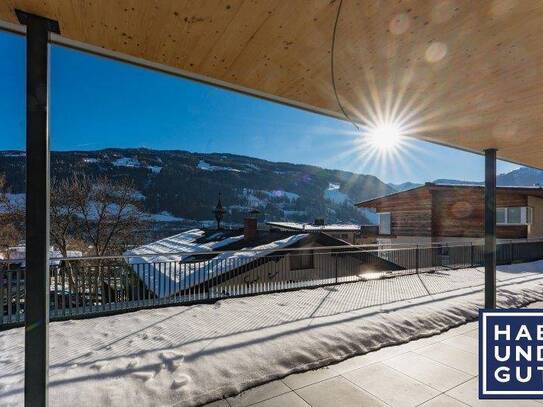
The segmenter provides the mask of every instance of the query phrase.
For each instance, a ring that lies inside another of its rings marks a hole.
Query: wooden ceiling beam
[[[0,3],[0,20],[12,27],[16,23],[15,8],[60,21],[64,34],[57,42],[143,66],[221,86],[327,115],[344,119],[332,86],[331,69],[331,52],[333,28],[341,3],[335,45],[336,91],[349,117],[367,127],[383,122],[399,122],[407,135],[479,153],[488,148],[498,148],[498,158],[543,169],[543,76],[541,71],[543,64],[543,3],[532,1],[498,0],[479,2],[460,0],[381,2],[377,0],[303,0],[163,0],[159,2],[128,0],[67,0],[61,1],[7,0]]]

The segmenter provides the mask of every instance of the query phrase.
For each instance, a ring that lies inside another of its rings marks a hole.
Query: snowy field
[[[237,393],[245,389],[289,374],[319,367],[387,346],[438,333],[476,318],[482,299],[483,269],[465,269],[353,283],[330,287],[225,300],[209,305],[182,306],[140,311],[121,315],[83,320],[53,322],[50,326],[50,404],[54,406],[118,406],[197,405]],[[543,261],[499,267],[499,307],[520,307],[543,298]],[[0,332],[0,406],[22,405],[23,396],[23,328]]]

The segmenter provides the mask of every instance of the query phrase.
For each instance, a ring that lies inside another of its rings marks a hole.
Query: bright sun
[[[368,134],[369,140],[368,140],[371,145],[378,150],[382,151],[386,151],[393,150],[398,147],[401,143],[402,137],[401,133],[401,129],[397,125],[393,124],[383,124],[369,130]]]

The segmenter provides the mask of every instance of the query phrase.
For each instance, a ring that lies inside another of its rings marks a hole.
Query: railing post
[[[26,271],[25,328],[25,406],[48,406],[48,333],[49,311],[49,187],[50,183],[49,162],[48,111],[48,78],[49,58],[48,45],[50,32],[59,33],[59,27],[57,22],[42,17],[16,10],[16,14],[20,23],[27,26],[26,37],[26,142],[27,172],[26,195]]]
[[[335,282],[337,285],[338,281],[338,254],[336,253],[334,253],[335,261]]]
[[[417,243],[416,248],[415,254],[416,258],[415,260],[416,266],[416,273],[420,272],[419,271],[419,246]]]
[[[509,264],[512,264],[514,259],[513,258],[513,240],[510,240],[509,244],[510,250],[510,260]]]
[[[471,266],[469,267],[473,268],[474,266],[474,247],[473,242],[471,242],[470,249],[470,262]]]
[[[211,297],[211,285],[209,279],[210,281],[210,267],[208,266],[206,267],[207,275],[206,284],[205,284],[207,291],[207,299],[209,300]]]

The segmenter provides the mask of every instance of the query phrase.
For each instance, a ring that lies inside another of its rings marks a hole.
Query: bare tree
[[[7,258],[9,259],[10,252],[8,248],[15,246],[23,239],[24,233],[24,208],[23,203],[12,199],[9,192],[5,176],[0,175],[0,251],[5,252]]]
[[[61,180],[53,180],[51,198],[51,241],[66,258],[70,249],[87,247],[88,254],[96,256],[117,255],[138,241],[138,232],[144,222],[144,217],[140,209],[140,202],[137,192],[130,181],[125,179],[115,182],[106,177],[95,179],[83,175]]]
[[[50,221],[51,225],[50,234],[53,245],[58,248],[63,257],[68,257],[68,250],[74,246],[74,241],[78,240],[77,235],[78,212],[75,199],[76,193],[77,179],[70,180],[61,180],[53,179],[52,184],[50,200]]]
[[[77,228],[78,220],[77,206],[75,200],[77,182],[75,177],[74,179],[53,179],[51,184],[50,205],[50,234],[51,242],[59,251],[64,258],[69,257],[69,250],[79,249],[85,247],[81,243],[78,234]],[[68,283],[72,289],[77,288],[76,279],[76,274],[81,268],[77,262],[64,261],[64,266]]]
[[[95,256],[116,255],[120,254],[128,247],[139,242],[139,232],[145,221],[144,217],[140,209],[141,202],[132,182],[126,179],[115,182],[106,177],[94,179],[83,175],[61,180],[54,179],[52,183],[50,207],[51,227],[51,242],[66,258],[70,249],[80,248],[90,245],[90,254]],[[17,244],[23,239],[25,214],[24,202],[15,202],[10,198],[5,177],[0,174],[0,248],[6,248]]]
[[[86,176],[71,180],[71,192],[73,196],[73,204],[78,220],[76,229],[82,240],[90,243],[92,254],[96,256],[117,255],[123,252],[125,248],[138,241],[138,233],[144,222],[144,218],[140,209],[140,201],[131,181],[124,179],[115,183],[107,178],[91,179]]]
[[[121,254],[126,248],[139,242],[139,232],[146,219],[140,210],[141,200],[131,181],[125,179],[115,182],[105,177],[95,179],[84,176],[74,176],[70,179],[58,180],[54,179],[52,183],[50,202],[51,242],[65,258],[69,257],[69,250],[79,250],[98,257]],[[5,178],[0,176],[0,249],[9,254],[9,247],[16,245],[24,238],[25,202],[14,202],[7,189]],[[105,283],[106,277],[111,271],[111,267],[106,267],[108,261],[100,260],[87,264],[78,260],[67,260],[61,264],[61,273],[66,279],[71,291],[80,291],[83,287],[81,283],[96,277],[102,284],[101,295],[108,295],[110,288]],[[99,292],[97,288],[94,293],[82,294],[82,299],[88,295],[94,301],[99,301]]]
[[[139,208],[140,204],[137,192],[128,179],[114,182],[104,177],[96,179],[85,176],[74,176],[69,179],[53,181],[51,199],[51,241],[65,257],[69,257],[69,250],[81,248],[83,252],[96,256],[117,255],[123,252],[128,245],[137,243],[139,230],[144,222],[144,217]],[[109,262],[102,259],[88,263],[77,260],[63,262],[63,268],[71,289],[81,291],[80,282],[95,277],[105,285],[106,274],[111,272],[110,268],[104,266]],[[98,301],[98,292],[88,294]],[[102,293],[107,292],[108,287],[103,285]]]
[[[76,221],[77,221],[77,213],[73,198],[73,190],[72,183],[66,180],[61,180],[53,179],[51,187],[50,215],[51,229],[51,241],[57,247],[64,257],[68,257],[68,247],[71,241],[74,237]]]

